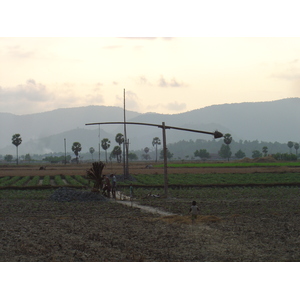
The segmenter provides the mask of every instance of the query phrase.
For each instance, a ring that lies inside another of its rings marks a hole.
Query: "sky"
[[[33,10],[15,17],[20,19],[19,25],[7,26],[9,15],[1,21],[9,30],[2,32],[0,39],[0,111],[21,115],[42,112],[60,108],[99,105],[123,107],[123,94],[125,89],[126,109],[142,113],[151,112],[174,114],[217,104],[268,101],[300,96],[300,37],[293,37],[294,31],[281,25],[274,27],[278,22],[279,15],[269,14],[274,31],[265,29],[258,24],[268,24],[262,11],[270,11],[269,6],[261,6],[262,12],[253,19],[254,8],[249,8],[249,15],[239,16],[234,20],[227,14],[223,15],[215,11],[213,22],[202,12],[189,11],[191,17],[180,18],[178,23],[175,13],[171,18],[172,29],[169,30],[164,17],[159,15],[168,9],[164,6],[161,12],[151,7],[148,14],[143,17],[146,24],[151,19],[151,25],[141,26],[142,17],[133,12],[122,17],[122,11],[115,9],[113,19],[103,19],[103,14],[89,10],[89,15],[79,21],[74,14],[70,16],[73,26],[66,26],[66,20],[60,15],[69,7],[63,6],[60,14],[55,7],[48,9],[49,15],[38,16]],[[104,31],[95,32],[95,26],[90,26],[89,22],[97,17],[103,22],[111,22]],[[288,19],[280,18],[286,24],[293,26],[293,10],[289,10]],[[212,30],[197,30],[187,25],[195,25],[195,21]],[[38,26],[44,16],[47,26]],[[14,9],[14,1],[8,5],[8,11]],[[19,3],[21,11],[29,6]],[[75,12],[81,13],[82,7],[76,6]],[[181,13],[181,7],[175,7],[177,14]],[[152,18],[152,12],[156,12],[157,19]],[[39,2],[28,1],[38,7]],[[213,6],[205,6],[206,10],[212,10]],[[107,9],[113,10],[114,1]],[[139,2],[134,2],[137,7],[141,9]],[[280,12],[282,8],[278,6],[276,12]],[[110,30],[114,23],[116,30]],[[53,14],[57,15],[58,19],[53,19]],[[196,21],[192,16],[199,16]],[[119,4],[123,9],[125,4]],[[235,4],[240,2],[228,1]]]
[[[267,101],[300,96],[300,38],[230,37],[188,37],[156,38],[148,37],[142,38],[110,37],[69,37],[5,37],[0,39],[0,111],[18,114],[28,114],[52,110],[58,108],[94,105],[123,106],[123,94],[125,89],[126,108],[140,113],[155,112],[174,114],[217,104],[247,102]]]

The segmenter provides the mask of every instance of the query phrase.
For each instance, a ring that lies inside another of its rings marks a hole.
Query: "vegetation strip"
[[[247,174],[232,173],[222,174],[224,173],[202,174],[169,174],[168,179],[168,186],[171,188],[187,188],[216,187],[261,186],[296,186],[300,185],[300,174],[291,172],[289,173],[282,172],[284,173],[245,173]],[[43,177],[37,176],[32,177],[28,176],[16,176],[10,177],[8,176],[0,178],[0,189],[3,189],[11,187],[18,188],[42,188],[63,187],[67,186],[72,187],[89,188],[93,186],[93,183],[83,176],[79,175],[57,175],[51,178],[49,175]],[[142,175],[134,175],[131,181],[127,180],[123,181],[120,180],[116,183],[119,188],[131,186],[135,188],[160,188],[164,186],[164,178],[163,174],[155,174],[149,175],[146,174]]]

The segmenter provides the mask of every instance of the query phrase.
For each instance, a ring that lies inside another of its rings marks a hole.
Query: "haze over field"
[[[140,113],[127,110],[126,119],[131,122],[156,124],[161,125],[164,121],[166,125],[212,132],[218,130],[224,134],[229,132],[237,143],[241,140],[287,143],[289,141],[299,142],[300,138],[298,127],[298,119],[300,104],[300,98],[290,98],[268,102],[246,103],[216,105],[178,114]],[[40,154],[63,151],[63,142],[65,137],[68,142],[68,152],[73,142],[77,141],[82,144],[83,152],[87,152],[91,146],[98,150],[99,139],[108,138],[114,145],[116,133],[123,132],[123,125],[101,125],[99,138],[99,125],[86,126],[87,123],[110,122],[123,122],[123,109],[118,107],[98,106],[89,106],[85,107],[60,109],[47,112],[20,116],[6,113],[0,113],[0,126],[1,130],[0,149],[0,154],[14,154],[16,148],[11,142],[12,134],[20,133],[23,140],[20,150],[24,153]],[[157,136],[162,140],[162,130],[156,127],[127,125],[127,136],[129,140],[131,150],[139,150],[147,147],[151,148],[153,138]],[[167,143],[173,143],[182,140],[186,141],[200,139],[212,141],[213,135],[200,134],[167,129]]]

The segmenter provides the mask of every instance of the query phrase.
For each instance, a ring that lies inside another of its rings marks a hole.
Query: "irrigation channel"
[[[142,205],[134,203],[131,198],[125,195],[118,191],[116,193],[116,199],[120,199],[121,200],[116,200],[116,202],[121,204],[129,206],[138,208],[147,212],[154,213],[164,216],[170,216],[175,215],[175,214],[164,211],[158,208],[153,207],[149,206]]]

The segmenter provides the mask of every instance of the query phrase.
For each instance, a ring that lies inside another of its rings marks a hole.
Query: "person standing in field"
[[[133,188],[134,187],[130,186],[130,201],[132,201],[133,197]]]
[[[196,201],[194,201],[193,200],[192,205],[190,208],[189,213],[191,214],[192,224],[194,224],[196,219],[197,219],[198,212],[200,212],[200,210],[196,203]]]
[[[109,178],[107,176],[103,175],[104,184],[103,191],[103,195],[107,196],[106,197],[110,198],[111,186],[111,184]]]
[[[110,175],[110,176],[112,179],[112,187],[111,189],[113,198],[116,199],[116,176],[113,174]]]

